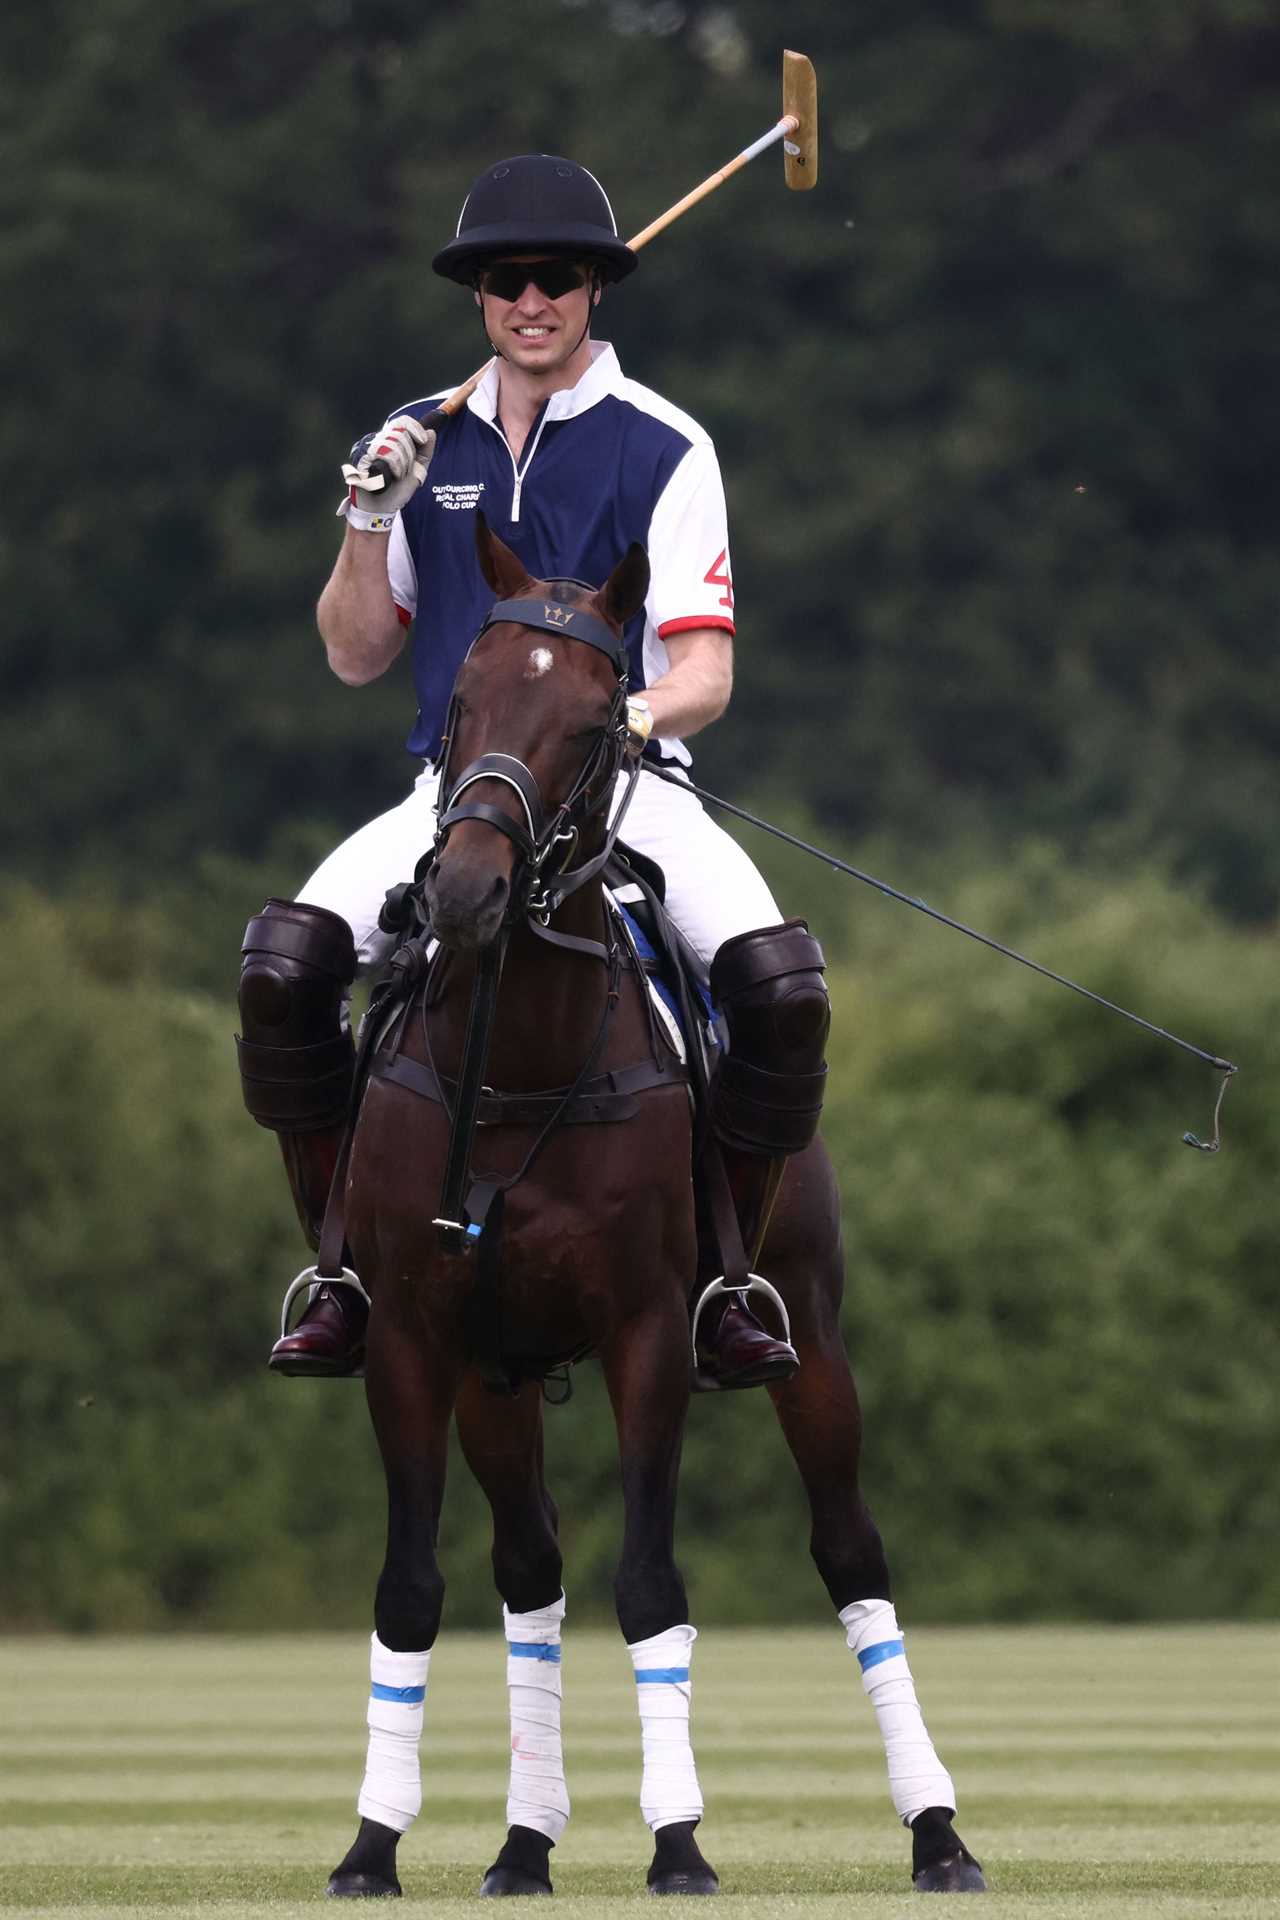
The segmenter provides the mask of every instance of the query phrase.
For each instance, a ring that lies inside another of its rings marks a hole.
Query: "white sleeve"
[[[405,533],[402,517],[398,515],[389,537],[388,575],[392,596],[404,624],[409,624],[416,613],[417,595],[417,581],[416,570]]]
[[[673,633],[703,627],[719,627],[733,634],[735,626],[725,498],[714,447],[707,441],[692,444],[658,498],[651,517],[648,540],[651,581],[646,607],[649,622],[661,640]]]

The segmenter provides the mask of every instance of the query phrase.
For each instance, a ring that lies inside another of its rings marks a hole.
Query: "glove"
[[[642,755],[652,733],[654,723],[651,709],[647,701],[639,696],[628,698],[626,705],[626,753],[629,758],[636,759]]]
[[[415,417],[401,414],[375,433],[367,436],[352,449],[353,460],[343,464],[342,474],[351,492],[337,510],[356,530],[390,533],[399,510],[409,502],[425,478],[436,443],[435,430],[425,429]],[[375,458],[385,464],[389,476],[370,475],[370,467]]]

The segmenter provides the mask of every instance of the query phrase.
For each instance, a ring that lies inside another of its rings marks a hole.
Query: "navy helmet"
[[[619,281],[637,267],[638,256],[620,240],[612,208],[602,186],[588,170],[560,156],[527,153],[493,164],[475,181],[463,205],[454,239],[434,256],[434,271],[463,285],[471,285],[485,263],[510,254],[527,253],[591,261],[604,281]]]

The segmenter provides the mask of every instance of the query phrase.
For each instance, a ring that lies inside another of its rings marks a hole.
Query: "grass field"
[[[299,1639],[11,1640],[0,1644],[0,1903],[22,1914],[187,1916],[215,1905],[224,1920],[268,1906],[276,1916],[313,1908],[354,1830],[367,1676],[364,1644],[357,1634]],[[1268,1628],[917,1630],[908,1642],[926,1715],[961,1796],[961,1830],[988,1870],[994,1914],[1078,1917],[1219,1915],[1238,1920],[1280,1910],[1280,1635]],[[695,1742],[708,1810],[700,1835],[734,1913],[809,1917],[919,1912],[908,1878],[909,1843],[891,1813],[876,1730],[852,1661],[837,1632],[706,1633],[695,1654]],[[445,1634],[432,1667],[424,1742],[424,1814],[399,1849],[406,1901],[425,1904],[435,1920],[473,1909],[475,1886],[502,1839],[506,1741],[504,1666],[499,1639]],[[561,1906],[610,1914],[641,1898],[650,1845],[638,1813],[639,1741],[628,1661],[615,1635],[569,1631],[565,1648],[566,1750],[575,1818],[551,1861]]]

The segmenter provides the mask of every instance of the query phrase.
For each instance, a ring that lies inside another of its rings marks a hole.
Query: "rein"
[[[480,1245],[482,1272],[478,1292],[494,1294],[504,1197],[528,1171],[595,1069],[617,1000],[623,953],[610,930],[608,945],[548,925],[561,903],[604,871],[640,775],[635,761],[624,796],[604,832],[604,847],[572,869],[566,866],[585,825],[608,805],[626,748],[628,662],[622,639],[593,611],[542,597],[496,601],[476,639],[501,621],[578,640],[604,654],[618,676],[606,722],[565,799],[549,814],[529,766],[508,753],[485,753],[449,781],[449,765],[457,721],[457,696],[450,705],[441,764],[441,804],[435,842],[419,871],[438,858],[453,828],[463,820],[479,820],[510,839],[518,861],[505,917],[497,935],[478,955],[455,1098],[450,1105],[430,1056],[426,990],[422,996],[422,1039],[441,1102],[449,1116],[449,1148],[434,1227],[445,1252],[467,1254]],[[472,1172],[472,1148],[482,1101],[489,1093],[484,1078],[510,931],[522,919],[540,941],[602,961],[610,976],[602,1021],[573,1084],[566,1088],[515,1173],[496,1179]],[[465,792],[485,780],[496,780],[514,791],[523,818],[514,818],[488,801],[461,801]]]

